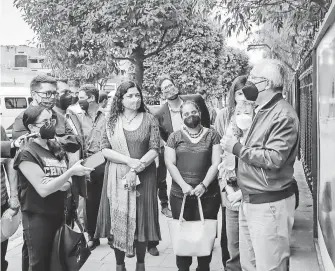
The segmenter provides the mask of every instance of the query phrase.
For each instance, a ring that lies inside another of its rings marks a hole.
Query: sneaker
[[[172,214],[171,210],[167,207],[163,207],[165,208],[162,208],[161,213],[165,215],[166,217],[171,218],[172,218]]]
[[[153,247],[149,249],[148,248],[148,252],[153,256],[159,256],[159,252],[157,248],[158,247]]]
[[[100,245],[100,240],[98,239],[92,239],[88,241],[88,248],[91,250],[89,251],[93,251],[96,247]]]

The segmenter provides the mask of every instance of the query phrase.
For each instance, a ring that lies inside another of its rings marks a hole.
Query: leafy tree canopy
[[[37,35],[44,48],[47,57],[52,68],[60,73],[70,74],[95,80],[105,77],[112,72],[118,72],[118,60],[129,60],[135,65],[137,81],[141,84],[143,77],[143,61],[153,56],[176,43],[179,39],[190,19],[194,15],[195,1],[191,0],[112,0],[88,0],[84,1],[78,0],[46,0],[42,1],[32,0],[15,0],[15,6],[23,11],[25,20],[32,28]]]
[[[186,28],[177,44],[161,52],[156,56],[145,61],[144,86],[149,93],[157,98],[161,94],[157,92],[156,82],[160,75],[168,74],[173,78],[175,83],[182,93],[195,93],[197,89],[205,89],[209,95],[218,97],[222,95],[230,86],[231,81],[237,76],[246,72],[248,68],[248,59],[246,55],[240,51],[225,46],[224,38],[220,30],[210,22],[200,20],[194,22]]]
[[[236,32],[238,34],[243,31],[250,33],[255,25],[259,26],[268,25],[260,33],[260,38],[266,41],[270,41],[276,34],[272,35],[275,31],[282,36],[277,35],[274,40],[280,40],[281,47],[285,50],[285,48],[291,50],[296,54],[302,56],[310,47],[320,24],[331,3],[331,0],[313,0],[309,1],[303,0],[250,0],[246,1],[222,0],[218,2],[218,10],[216,17],[223,25],[228,35],[230,35]]]

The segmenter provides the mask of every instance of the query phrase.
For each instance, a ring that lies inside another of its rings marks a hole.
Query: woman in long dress
[[[107,160],[104,182],[103,193],[101,200],[96,233],[96,237],[104,237],[113,236],[113,241],[111,245],[114,249],[117,264],[116,271],[125,271],[125,255],[133,255],[136,247],[137,264],[136,271],[145,271],[144,262],[147,241],[157,241],[161,239],[158,216],[157,188],[156,175],[156,167],[153,161],[157,157],[160,146],[160,139],[158,123],[154,116],[146,112],[141,90],[135,82],[128,81],[121,84],[117,90],[111,107],[111,111],[107,114],[106,129],[101,145],[102,152]]]

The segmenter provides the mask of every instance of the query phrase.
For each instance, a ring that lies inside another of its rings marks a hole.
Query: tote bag
[[[217,233],[217,220],[208,219],[204,219],[201,201],[198,196],[198,205],[201,221],[183,221],[183,216],[185,204],[186,199],[187,195],[184,195],[179,220],[175,219],[168,221],[171,239],[174,253],[178,256],[195,256],[199,257],[204,256],[209,256],[212,251]]]
[[[73,199],[72,200],[72,205],[74,223],[76,223],[80,231],[81,232],[77,232],[67,225],[65,223],[67,215],[68,215],[66,202],[64,205],[65,207],[65,217],[64,222],[61,226],[57,231],[53,243],[51,257],[50,267],[50,271],[77,271],[81,269],[81,268],[87,260],[91,253],[87,245],[86,239],[84,235],[83,228],[78,218]]]

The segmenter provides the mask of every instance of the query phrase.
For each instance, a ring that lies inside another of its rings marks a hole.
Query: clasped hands
[[[140,159],[129,158],[127,165],[131,168],[131,169],[124,177],[126,181],[126,186],[128,189],[132,189],[136,187],[136,185],[137,173],[142,172],[145,168],[145,163],[139,160]]]
[[[200,184],[198,185],[194,188],[190,185],[186,183],[182,186],[182,190],[184,194],[189,195],[194,195],[198,197],[201,197],[206,191],[204,185]]]

